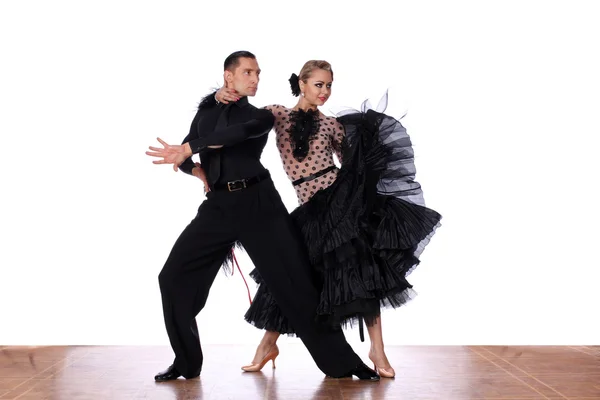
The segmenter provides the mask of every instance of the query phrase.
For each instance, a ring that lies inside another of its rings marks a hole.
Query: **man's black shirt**
[[[223,104],[217,104],[211,94],[208,101],[203,101],[191,125],[189,134],[185,138],[183,143],[189,142],[193,153],[199,153],[202,167],[205,171],[211,185],[255,176],[265,171],[264,166],[260,163],[260,158],[268,138],[268,134],[274,125],[274,118],[271,112],[265,109],[258,109],[249,103],[246,96],[235,103]],[[186,173],[190,174],[195,165],[190,156],[179,168]],[[213,169],[216,161],[220,166],[215,176]],[[208,146],[224,145],[222,148],[212,149]]]

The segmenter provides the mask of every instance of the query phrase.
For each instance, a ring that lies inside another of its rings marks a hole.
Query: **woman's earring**
[[[304,98],[305,95],[303,91],[301,94]]]

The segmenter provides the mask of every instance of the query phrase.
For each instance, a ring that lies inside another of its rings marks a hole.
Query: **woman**
[[[382,336],[380,306],[398,307],[411,299],[412,287],[405,277],[419,262],[418,255],[433,233],[441,218],[437,212],[415,203],[423,203],[420,185],[414,181],[413,155],[410,140],[400,122],[377,111],[351,112],[337,118],[326,116],[317,110],[330,98],[333,79],[332,66],[324,60],[306,62],[298,76],[293,74],[290,80],[293,95],[300,97],[293,109],[278,105],[266,106],[275,116],[277,144],[286,173],[294,185],[301,206],[291,213],[303,236],[322,291],[316,318],[337,326],[365,319],[371,343],[369,357],[382,377],[394,378],[395,373],[386,356]],[[250,365],[241,368],[246,371],[258,371],[270,360],[274,361],[279,353],[276,342],[280,334],[295,334],[294,330],[280,311],[255,269],[251,274],[259,286],[253,302],[245,316],[246,320],[259,328],[267,330]],[[238,101],[236,92],[222,87],[214,97],[220,102]],[[333,157],[334,152],[341,163],[341,169],[336,168]]]

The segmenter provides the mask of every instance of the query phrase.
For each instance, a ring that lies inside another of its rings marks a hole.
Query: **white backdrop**
[[[410,278],[420,296],[405,308],[382,314],[386,344],[598,344],[600,340],[598,273],[597,149],[599,129],[600,85],[597,42],[600,32],[591,2],[429,2],[391,3],[372,0],[361,5],[344,2],[213,2],[63,2],[3,1],[0,6],[0,102],[1,162],[0,344],[168,344],[163,322],[157,276],[178,234],[194,216],[203,195],[199,180],[154,164],[144,152],[159,137],[178,144],[186,134],[199,99],[221,80],[223,59],[234,50],[247,49],[256,54],[263,73],[257,96],[250,101],[257,106],[275,103],[294,106],[287,79],[309,59],[327,59],[336,71],[333,94],[323,113],[342,106],[358,107],[365,98],[377,99],[390,88],[389,115],[402,116],[414,143],[418,180],[423,186],[427,204],[444,215],[443,225],[422,256],[422,263]],[[220,273],[198,322],[203,343],[256,343],[263,333],[242,321],[248,304],[244,284],[237,272],[231,279]],[[298,202],[284,173],[271,136],[263,157],[290,211]],[[246,274],[254,267],[242,253],[238,256]],[[352,330],[347,337],[356,345],[358,333]]]

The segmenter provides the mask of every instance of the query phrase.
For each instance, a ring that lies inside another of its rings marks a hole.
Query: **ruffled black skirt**
[[[419,256],[441,222],[441,214],[424,206],[421,188],[414,180],[415,172],[412,146],[406,131],[399,121],[384,114],[370,110],[365,112],[354,112],[337,118],[344,126],[346,133],[342,148],[343,160],[337,179],[327,188],[316,193],[310,200],[293,211],[292,215],[305,242],[321,294],[315,317],[321,322],[336,326],[349,324],[362,317],[369,326],[379,314],[381,307],[398,307],[406,303],[415,295],[406,277],[419,263]],[[245,315],[245,320],[259,328],[291,335],[296,333],[287,318],[283,315],[256,269],[250,274],[259,286],[253,302]]]

